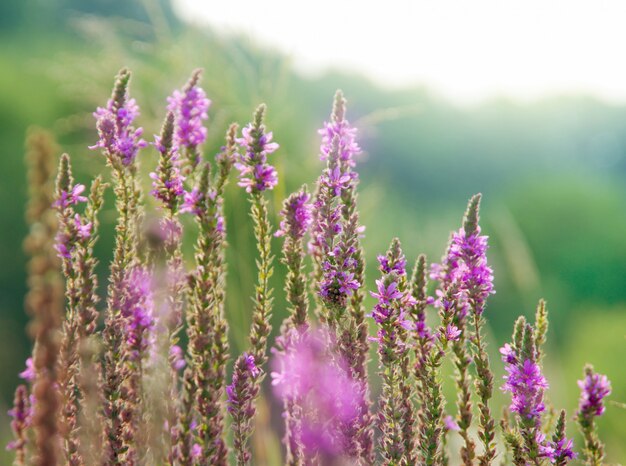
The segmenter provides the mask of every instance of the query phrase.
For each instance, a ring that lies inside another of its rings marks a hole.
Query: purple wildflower
[[[431,340],[431,334],[430,329],[424,320],[420,318],[419,320],[415,321],[411,319],[403,319],[401,322],[402,327],[406,330],[418,333],[417,334],[418,338],[426,340]]]
[[[331,117],[331,122],[325,122],[323,128],[317,132],[322,135],[322,142],[320,148],[320,160],[327,160],[332,150],[333,140],[337,138],[339,145],[339,159],[351,168],[355,165],[354,157],[362,151],[356,141],[356,135],[357,129],[350,126],[349,122],[345,118],[345,100],[340,92],[338,92]]]
[[[80,202],[87,202],[87,197],[80,195],[85,191],[85,186],[81,184],[76,184],[68,191],[63,190],[57,198],[53,204],[54,207],[58,207],[61,211],[65,209],[72,205],[78,204]]]
[[[611,393],[611,384],[606,376],[591,371],[587,371],[583,380],[579,380],[578,384],[581,390],[581,394],[579,404],[579,415],[586,416],[601,416],[605,410],[603,399]]]
[[[191,457],[195,459],[200,459],[202,455],[202,448],[200,444],[196,443],[194,443],[191,449]]]
[[[446,328],[443,336],[446,340],[451,341],[456,341],[459,339],[462,332],[455,325],[449,324]]]
[[[541,373],[541,369],[537,363],[531,359],[525,359],[523,362],[515,356],[513,350],[510,348],[502,348],[503,360],[506,364],[505,368],[508,375],[504,375],[505,383],[502,388],[503,391],[511,393],[512,399],[510,410],[519,414],[522,419],[527,420],[533,420],[536,425],[539,425],[541,413],[545,410],[545,406],[543,402],[543,391],[548,388],[548,384],[545,378]]]
[[[194,73],[191,79],[181,91],[175,90],[172,95],[167,99],[168,103],[167,109],[175,114],[178,127],[175,136],[176,143],[181,147],[185,147],[189,149],[194,149],[205,141],[207,136],[207,131],[203,124],[203,120],[207,120],[208,116],[207,112],[211,102],[206,96],[205,91],[197,85],[200,75],[199,70]]]
[[[454,234],[452,240],[445,265],[449,268],[452,279],[460,279],[465,297],[471,301],[477,314],[481,315],[484,309],[486,299],[489,294],[494,294],[493,281],[493,272],[487,261],[486,253],[487,247],[487,236],[480,236],[480,227],[476,226],[476,231],[468,235],[463,228]]]
[[[243,163],[238,162],[233,165],[240,171],[240,180],[237,185],[245,188],[247,192],[271,190],[278,183],[277,173],[274,167],[263,162],[252,166],[246,165]]]
[[[75,214],[74,218],[74,222],[77,236],[83,239],[88,239],[91,235],[92,227],[92,223],[90,222],[83,223],[83,222],[79,214]]]
[[[333,169],[329,168],[325,170],[324,174],[322,177],[322,181],[331,191],[335,196],[340,196],[342,192],[348,188],[350,184],[353,179],[354,171],[350,174],[344,173],[340,170],[339,165]]]
[[[184,193],[184,198],[183,203],[180,209],[180,213],[191,213],[195,215],[200,215],[203,211],[201,204],[204,196],[202,194],[198,189],[194,187],[191,191]]]
[[[33,383],[35,379],[35,371],[33,359],[34,358],[30,357],[26,360],[26,366],[25,370],[19,373],[19,377],[26,381],[30,383]]]
[[[174,371],[179,371],[186,366],[186,362],[184,358],[183,351],[181,347],[177,345],[171,345],[169,352],[169,358],[170,364]]]
[[[180,167],[180,163],[177,144],[173,141],[174,133],[174,114],[170,112],[167,116],[161,132],[161,136],[155,136],[155,146],[160,153],[159,163],[155,172],[150,173],[153,189],[151,193],[154,197],[162,202],[164,206],[174,213],[178,207],[179,203],[185,192],[183,185],[185,178],[181,173]]]
[[[396,339],[396,334],[395,327],[401,327],[407,329],[407,325],[408,320],[404,318],[406,312],[408,308],[416,304],[415,298],[408,292],[403,292],[398,289],[397,277],[394,272],[390,274],[385,274],[383,278],[376,280],[377,288],[377,292],[370,292],[371,296],[377,299],[377,303],[374,308],[371,315],[374,319],[381,327],[378,332],[377,342],[381,343],[386,339],[390,339],[390,344],[401,344]],[[413,329],[412,323],[409,322],[408,329]],[[381,351],[385,350],[381,347]]]
[[[515,351],[511,346],[511,345],[507,343],[498,351],[502,354],[502,360],[507,364],[515,364],[517,361],[517,359]]]
[[[460,291],[457,308],[458,318],[463,319],[471,305],[478,316],[482,315],[487,297],[495,292],[493,285],[493,272],[487,261],[486,253],[488,246],[487,241],[488,237],[480,235],[481,229],[478,223],[478,206],[481,198],[480,194],[471,198],[464,220],[464,226],[458,231],[453,233],[446,253],[441,264],[431,264],[430,278],[439,281],[441,290],[445,290],[457,279],[460,283]],[[440,300],[436,300],[436,305],[441,305]]]
[[[323,267],[325,271],[324,275],[324,279],[321,284],[319,295],[330,305],[342,308],[346,306],[347,298],[351,296],[354,291],[360,287],[360,283],[354,278],[354,273],[336,269],[329,261],[325,261]]]
[[[112,97],[107,103],[106,107],[98,107],[94,114],[100,139],[95,145],[88,147],[93,150],[103,149],[108,157],[119,160],[125,166],[132,165],[139,150],[148,144],[142,139],[143,128],[135,128],[131,125],[139,114],[139,108],[134,99],[128,97],[128,83],[130,79],[130,73],[123,69],[118,76]]]
[[[445,428],[450,431],[461,431],[460,427],[456,421],[451,415],[446,415],[443,420]]]
[[[246,368],[242,371],[237,371],[233,373],[232,383],[226,387],[228,402],[228,412],[235,413],[241,407],[245,406],[248,411],[251,405],[252,397],[248,397],[249,384],[248,380],[257,378],[260,374],[260,370],[256,364],[254,356],[245,352],[240,357],[236,364],[241,368]],[[245,392],[243,397],[238,391],[245,387]]]
[[[390,265],[390,261],[388,257],[384,255],[378,255],[377,259],[379,263],[379,269],[382,273],[387,274],[393,271],[400,276],[406,276],[406,260],[404,254]]]
[[[124,278],[124,298],[121,311],[127,323],[127,333],[126,335],[128,344],[131,349],[131,358],[134,360],[140,360],[148,347],[150,342],[150,332],[154,325],[154,305],[153,301],[150,275],[147,270],[140,266],[136,266],[127,271]]]
[[[327,461],[340,458],[347,453],[345,448],[349,441],[346,427],[354,422],[358,414],[358,407],[356,395],[360,391],[359,381],[353,379],[347,370],[348,364],[327,343],[333,340],[326,330],[315,330],[304,332],[293,328],[290,334],[290,343],[284,352],[277,352],[273,362],[274,371],[271,375],[275,394],[282,399],[296,401],[301,409],[301,431],[300,435],[306,458],[312,458],[316,453]]]
[[[178,167],[173,167],[171,175],[173,176],[169,179],[164,179],[154,172],[148,174],[153,181],[152,183],[153,189],[151,193],[155,198],[160,200],[166,204],[170,201],[172,197],[176,197],[183,196],[185,193],[183,185],[184,177],[182,176]]]
[[[566,464],[567,460],[575,459],[577,455],[573,450],[573,439],[562,438],[556,442],[550,442],[546,441],[545,434],[537,431],[536,441],[539,446],[539,455],[542,457],[548,458],[552,464]]]
[[[396,300],[402,297],[404,295],[397,290],[397,283],[394,281],[387,286],[386,287],[382,279],[376,280],[378,292],[370,292],[371,295],[378,300],[379,305],[385,304],[385,305],[389,304],[392,300]]]
[[[71,252],[67,245],[65,241],[58,241],[63,238],[61,236],[57,236],[57,242],[54,246],[55,250],[58,252],[57,256],[62,259],[70,259],[71,257]]]
[[[290,196],[287,200],[281,214],[282,219],[280,224],[280,228],[274,235],[278,237],[286,235],[290,235],[295,239],[301,239],[308,230],[312,220],[312,207],[309,201],[311,196],[303,190]]]
[[[27,441],[27,429],[31,426],[33,409],[32,403],[34,399],[28,396],[28,390],[25,385],[21,385],[16,388],[13,408],[8,411],[8,414],[11,418],[11,427],[15,438],[7,444],[6,449],[16,451],[16,464],[25,464],[25,449]]]
[[[272,142],[272,132],[266,132],[263,122],[265,110],[265,105],[260,105],[255,114],[254,121],[242,130],[242,137],[237,139],[237,143],[241,146],[244,151],[239,157],[239,161],[234,165],[239,171],[239,186],[244,187],[248,193],[259,192],[272,189],[278,182],[276,170],[272,166],[267,163],[267,155],[276,151],[280,146],[276,143]]]
[[[52,205],[57,208],[60,220],[60,224],[56,235],[54,247],[57,252],[59,257],[63,259],[70,259],[76,243],[80,240],[90,238],[92,227],[92,222],[83,222],[80,215],[76,214],[72,217],[74,212],[72,206],[82,202],[87,202],[87,197],[80,195],[85,191],[85,186],[81,184],[77,184],[73,185],[73,179],[71,175],[71,169],[68,156],[64,154],[61,160],[57,182],[56,200]]]
[[[602,415],[605,411],[604,398],[611,393],[611,385],[607,377],[604,375],[596,373],[591,365],[587,365],[584,369],[584,378],[578,382],[581,392],[578,410],[576,414],[577,421],[582,432],[585,445],[583,450],[584,458],[586,464],[603,464],[605,455],[604,450],[604,446],[598,436],[595,418]]]
[[[250,354],[246,353],[243,353],[243,358],[244,356],[246,366],[252,378],[257,378],[260,374],[261,372],[257,365],[256,365],[254,356]]]

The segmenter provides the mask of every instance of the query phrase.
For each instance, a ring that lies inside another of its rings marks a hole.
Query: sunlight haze
[[[609,101],[626,102],[626,66],[623,49],[626,42],[626,2],[619,0],[586,1],[574,0],[529,0],[524,2],[505,0],[448,0],[428,1],[390,0],[383,2],[344,0],[319,0],[313,3],[281,0],[211,2],[199,0],[177,0],[177,7],[183,17],[194,22],[208,24],[223,32],[246,35],[260,44],[271,46],[287,53],[301,72],[314,75],[330,68],[360,71],[385,86],[423,85],[454,100],[472,103],[498,94],[525,100],[556,94],[587,93]]]

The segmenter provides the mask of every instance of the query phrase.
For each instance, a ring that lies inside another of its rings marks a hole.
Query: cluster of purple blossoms
[[[204,195],[200,192],[198,188],[194,187],[191,191],[187,191],[184,193],[183,200],[180,210],[181,213],[190,213],[194,215],[201,215],[204,210],[201,203],[202,203],[204,199]]]
[[[348,120],[343,119],[343,115],[339,115],[339,118],[333,118],[331,122],[325,122],[324,127],[317,132],[322,136],[322,142],[320,148],[320,156],[321,160],[327,160],[332,150],[333,139],[337,138],[339,147],[339,159],[351,168],[355,166],[354,156],[361,152],[361,150],[356,140],[357,129],[350,126]]]
[[[552,464],[566,464],[568,460],[576,459],[577,455],[573,450],[573,440],[571,439],[563,438],[557,441],[547,441],[545,434],[540,431],[537,431],[535,439],[537,444],[539,447],[539,456],[549,459]]]
[[[253,397],[250,393],[250,389],[251,385],[249,381],[257,378],[261,373],[261,369],[257,366],[254,355],[244,352],[237,361],[236,365],[244,368],[244,370],[235,370],[233,373],[232,383],[226,387],[226,391],[228,402],[228,411],[232,413],[241,413],[250,416],[251,402]]]
[[[399,289],[398,279],[407,274],[402,264],[406,262],[403,255],[390,266],[388,256],[378,256],[380,269],[383,273],[383,278],[376,280],[377,292],[370,292],[371,296],[375,298],[377,302],[371,315],[375,321],[379,326],[377,341],[382,345],[385,338],[389,340],[387,344],[397,345],[401,343],[397,338],[397,332],[395,327],[401,327],[411,330],[416,328],[414,322],[406,318],[407,310],[416,304],[416,300],[409,291],[403,291]]]
[[[335,197],[341,196],[341,193],[350,187],[352,181],[356,176],[356,172],[352,172],[344,173],[339,166],[332,169],[327,167],[320,181],[332,192]]]
[[[211,103],[202,88],[194,84],[185,88],[181,91],[175,90],[172,96],[168,97],[168,105],[167,109],[175,114],[177,125],[177,130],[175,134],[175,143],[180,147],[184,147],[192,149],[203,143],[206,139],[207,135],[207,131],[203,124],[203,120],[208,119],[208,110]]]
[[[255,359],[253,355],[247,353],[243,353],[243,357],[248,371],[252,377],[253,378],[255,378],[259,376],[261,372],[259,368],[256,364]]]
[[[504,378],[506,380],[501,390],[512,393],[512,402],[509,409],[519,415],[524,428],[530,428],[536,445],[538,456],[549,459],[551,463],[566,464],[567,460],[575,458],[577,454],[573,453],[573,439],[567,439],[564,435],[559,439],[554,437],[553,441],[548,441],[545,434],[541,431],[541,416],[545,409],[543,398],[544,390],[548,388],[548,384],[541,371],[540,365],[531,358],[522,360],[517,354],[516,350],[506,343],[500,350],[507,374]]]
[[[191,191],[184,192],[183,199],[180,209],[180,213],[189,213],[198,216],[205,215],[206,211],[205,204],[206,201],[205,194],[201,193],[197,187],[193,187]],[[219,233],[224,233],[225,229],[224,228],[225,223],[224,218],[219,212],[216,215],[217,218],[216,223],[216,228]],[[214,201],[216,194],[214,190],[209,190],[207,196]]]
[[[186,366],[186,362],[184,358],[184,353],[181,347],[177,345],[171,345],[169,352],[169,361],[172,368],[175,372],[182,370]]]
[[[577,382],[581,390],[581,394],[579,404],[579,415],[586,416],[601,416],[605,410],[603,399],[611,393],[611,385],[607,377],[589,370],[587,370],[584,379]]]
[[[495,293],[493,285],[493,272],[487,261],[486,253],[488,246],[487,242],[488,236],[480,236],[480,226],[476,226],[475,232],[469,234],[462,228],[453,235],[448,254],[444,266],[448,270],[450,281],[457,279],[461,282],[461,288],[466,299],[471,301],[478,316],[482,314],[488,296]]]
[[[334,237],[340,233],[342,229],[341,222],[341,208],[330,208],[324,205],[325,200],[320,199],[319,193],[313,204],[312,215],[313,219],[312,224],[311,238],[308,244],[308,250],[311,255],[320,261],[324,258],[328,248]],[[323,174],[318,181],[320,185],[320,192],[325,186],[325,178]]]
[[[151,277],[148,271],[143,266],[135,266],[126,271],[123,284],[124,293],[121,307],[122,315],[126,321],[126,333],[127,343],[131,352],[131,358],[136,361],[140,361],[151,343],[151,332],[155,324],[154,315],[154,307]]]
[[[32,423],[33,407],[34,397],[28,394],[28,388],[24,385],[19,385],[15,393],[14,407],[6,412],[11,419],[11,429],[17,434],[17,438],[9,442],[6,446],[6,450],[23,450],[27,442],[27,431],[30,427]]]
[[[348,298],[352,295],[354,291],[360,288],[361,284],[355,279],[355,275],[352,271],[356,265],[356,260],[351,256],[356,252],[350,248],[345,255],[338,245],[329,254],[334,260],[326,260],[322,261],[323,279],[320,288],[319,294],[329,305],[341,308],[345,307]]]
[[[149,176],[153,181],[151,194],[165,205],[170,206],[176,204],[177,200],[185,195],[185,191],[183,183],[185,178],[181,173],[179,155],[176,145],[169,148],[161,144],[160,137],[156,136],[154,145],[162,156],[168,156],[170,165],[167,170],[161,170],[159,165],[156,172],[151,172]],[[168,150],[172,153],[167,154]]]
[[[441,308],[442,302],[443,290],[456,281],[460,284],[460,292],[457,297],[457,318],[463,320],[467,314],[471,300],[478,315],[482,314],[488,296],[495,293],[493,285],[493,272],[487,261],[486,253],[488,246],[487,242],[488,236],[480,236],[480,226],[477,225],[474,233],[468,234],[463,227],[453,234],[447,253],[441,264],[433,263],[431,266],[430,279],[439,281],[441,288],[437,290],[437,299],[434,304]]]
[[[79,214],[75,214],[74,219],[74,225],[76,229],[76,232],[79,238],[85,239],[91,237],[92,223],[90,222],[84,222]]]
[[[376,280],[377,288],[377,292],[370,292],[371,296],[377,299],[377,303],[373,309],[372,316],[377,323],[380,324],[388,320],[393,314],[397,317],[400,324],[404,316],[404,310],[416,303],[415,299],[408,293],[399,291],[397,281],[393,280],[394,276],[387,280],[381,279]],[[384,284],[387,281],[387,285]]]
[[[87,197],[80,195],[85,191],[85,186],[81,184],[76,184],[70,189],[61,191],[53,204],[59,211],[63,219],[62,224],[57,233],[54,246],[60,258],[69,260],[76,240],[85,239],[89,238],[91,235],[92,226],[91,222],[85,222],[77,212],[71,217],[72,210],[66,210],[79,203],[87,202]]]
[[[35,373],[34,362],[32,357],[28,357],[26,361],[26,367],[23,371],[19,373],[19,377],[27,382],[32,383],[35,381]]]
[[[125,98],[121,107],[112,99],[109,100],[106,107],[98,107],[94,115],[97,121],[97,127],[99,135],[99,140],[95,145],[88,147],[93,150],[103,149],[109,157],[115,158],[119,159],[124,166],[130,166],[133,162],[139,150],[147,146],[147,142],[141,139],[144,129],[140,128],[135,129],[132,125],[133,122],[139,114],[139,108],[134,99],[129,99]]]
[[[338,459],[346,454],[346,447],[349,443],[346,427],[354,422],[359,413],[356,395],[360,391],[359,382],[350,376],[347,363],[340,355],[335,353],[329,343],[332,339],[329,333],[322,329],[303,331],[292,329],[289,336],[285,351],[277,352],[273,362],[272,383],[276,395],[283,400],[294,400],[302,410],[300,421],[302,431],[298,433],[307,458],[318,454],[324,460]]]
[[[67,229],[59,231],[56,237],[55,249],[58,253],[58,256],[63,259],[71,259],[71,254],[74,248],[70,245],[73,237],[84,239],[89,238],[91,234],[92,224],[89,222],[83,222],[79,214],[75,214],[75,215],[71,222],[67,225]]]
[[[320,268],[322,275],[318,293],[329,308],[345,308],[348,299],[362,285],[356,277],[357,262],[354,257],[357,251],[358,236],[364,230],[357,226],[356,231],[349,225],[356,217],[350,220],[346,217],[344,194],[348,194],[356,184],[357,174],[350,169],[356,164],[352,157],[361,150],[355,141],[356,130],[350,127],[345,119],[345,100],[339,90],[336,95],[330,123],[326,123],[319,132],[322,136],[320,151],[320,158],[327,161],[327,166],[318,180],[318,193],[315,200],[313,214],[314,219],[309,251]]]
[[[406,259],[404,255],[403,255],[396,260],[390,265],[390,259],[385,255],[378,255],[377,259],[379,263],[379,270],[384,274],[388,274],[394,272],[400,276],[406,276]]]
[[[312,220],[312,206],[309,202],[311,196],[304,190],[290,196],[285,206],[281,212],[281,218],[280,227],[274,235],[280,237],[285,235],[289,235],[295,239],[302,239],[310,227]]]
[[[279,147],[278,143],[272,142],[272,132],[265,132],[265,127],[261,124],[250,124],[242,130],[242,137],[237,139],[244,152],[239,155],[239,161],[233,165],[239,170],[239,181],[238,185],[245,188],[248,193],[256,192],[260,192],[273,189],[278,182],[277,173],[274,167],[267,163],[267,155],[274,153]]]
[[[87,198],[81,195],[86,189],[84,185],[80,184],[75,184],[70,191],[62,191],[58,197],[53,204],[53,206],[59,208],[57,209],[63,210],[71,206],[71,205],[75,205],[81,202],[86,202]]]
[[[518,357],[514,348],[507,344],[500,351],[502,355],[502,359],[505,363],[505,369],[507,373],[504,377],[506,381],[502,388],[503,391],[512,393],[512,401],[510,407],[511,412],[518,413],[520,417],[526,420],[533,420],[536,426],[540,425],[540,417],[545,409],[543,401],[543,396],[544,390],[548,388],[548,384],[542,373],[538,363],[530,359],[522,359]]]
[[[32,416],[34,408],[35,398],[32,393],[29,395],[26,385],[19,385],[16,391],[13,408],[7,413],[11,419],[11,429],[17,434],[15,439],[9,442],[6,446],[6,451],[25,449],[27,438],[26,432],[30,427],[32,423]],[[20,373],[19,377],[32,386],[35,381],[36,376],[33,358],[29,357],[26,361],[26,369]]]
[[[448,324],[450,325],[447,325],[444,332],[443,333],[443,337],[448,341],[457,341],[460,337],[462,332],[461,331],[458,327],[452,324]]]

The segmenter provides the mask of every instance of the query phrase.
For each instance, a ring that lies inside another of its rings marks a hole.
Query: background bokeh
[[[26,231],[24,208],[26,201],[24,140],[28,126],[35,125],[52,130],[63,150],[72,154],[78,180],[84,183],[105,168],[101,158],[86,148],[97,140],[91,111],[107,100],[115,73],[124,65],[133,71],[132,91],[143,111],[139,121],[149,136],[159,130],[167,95],[182,85],[195,67],[204,67],[203,86],[212,100],[206,154],[214,154],[230,121],[247,122],[258,102],[268,103],[268,123],[281,147],[275,158],[281,181],[271,198],[275,213],[286,195],[304,183],[313,183],[322,167],[317,157],[319,140],[316,130],[328,116],[335,88],[342,88],[349,101],[348,119],[358,127],[363,153],[359,164],[361,217],[367,229],[364,245],[369,263],[367,285],[373,289],[375,256],[384,251],[393,235],[399,237],[410,260],[424,251],[431,260],[440,260],[450,231],[459,227],[467,199],[474,193],[483,192],[482,230],[490,236],[489,258],[495,270],[497,294],[491,298],[487,313],[492,361],[498,376],[503,372],[496,350],[509,338],[513,322],[520,313],[530,317],[540,296],[548,301],[551,321],[545,370],[551,385],[548,394],[555,407],[575,411],[583,364],[590,362],[613,381],[612,403],[600,423],[610,462],[626,461],[626,409],[618,404],[626,401],[626,134],[626,105],[606,103],[584,95],[555,96],[524,103],[498,97],[468,106],[456,106],[423,87],[386,90],[347,68],[308,78],[295,71],[289,57],[257,45],[253,38],[215,33],[211,28],[188,25],[178,18],[168,1],[9,0],[0,2],[0,406],[0,441],[8,438],[8,419],[4,415],[31,345],[25,331],[27,318],[23,310],[26,259],[21,247]],[[243,348],[248,327],[254,271],[254,248],[245,198],[233,182],[227,192],[229,251],[228,313],[234,352]],[[98,250],[104,275],[111,254],[115,216],[110,194],[102,216],[103,235]],[[281,288],[282,265],[277,265],[275,325],[283,319],[285,303]],[[145,172],[156,164],[156,152],[150,148],[140,155]],[[496,405],[504,404],[506,397],[496,390]],[[0,464],[10,461],[0,453]],[[281,241],[273,244],[277,255]]]

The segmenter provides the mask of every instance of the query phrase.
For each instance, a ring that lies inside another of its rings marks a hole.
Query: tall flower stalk
[[[278,148],[278,144],[272,142],[272,132],[267,132],[263,123],[266,107],[262,104],[257,109],[252,123],[243,129],[243,136],[237,140],[243,150],[235,166],[239,171],[239,186],[246,188],[251,204],[251,213],[254,223],[254,232],[259,255],[257,262],[258,272],[250,334],[250,350],[236,360],[232,383],[228,388],[229,410],[233,418],[234,441],[237,463],[241,465],[249,463],[251,457],[248,444],[248,440],[252,433],[252,422],[256,414],[255,402],[260,390],[260,385],[264,377],[264,366],[267,360],[267,340],[271,331],[272,291],[268,282],[273,272],[271,248],[272,234],[268,216],[267,203],[263,195],[264,191],[273,189],[277,182],[277,175],[274,167],[268,164],[266,157]]]
[[[168,98],[168,111],[175,115],[177,122],[177,127],[174,141],[183,155],[187,165],[184,171],[191,174],[201,162],[200,146],[205,142],[207,135],[207,130],[202,121],[208,120],[208,110],[211,104],[204,91],[199,85],[203,70],[197,68],[181,91],[177,90]]]
[[[125,349],[125,318],[122,314],[126,271],[135,265],[138,259],[137,245],[139,225],[141,221],[141,210],[140,203],[141,193],[138,182],[136,157],[139,150],[147,144],[141,139],[142,129],[136,129],[131,125],[138,114],[138,108],[134,100],[129,97],[130,72],[124,68],[118,73],[111,97],[105,107],[99,108],[94,114],[97,121],[99,140],[91,149],[101,149],[112,171],[118,216],[114,255],[110,268],[110,273],[103,338],[104,348],[104,378],[103,385],[105,425],[104,430],[105,447],[104,464],[111,465],[122,465],[133,452],[135,435],[132,418],[129,414],[133,409],[119,394],[128,378]]]
[[[182,210],[193,214],[200,230],[195,251],[196,269],[189,275],[190,303],[187,319],[189,365],[184,375],[186,396],[191,406],[184,430],[189,431],[193,413],[197,414],[196,443],[200,452],[198,464],[227,465],[228,451],[225,439],[224,424],[225,412],[223,399],[226,382],[226,364],[229,358],[227,333],[228,327],[224,314],[226,264],[225,260],[226,232],[224,218],[224,192],[235,157],[237,124],[231,124],[226,135],[226,145],[216,158],[217,172],[214,178],[210,178],[210,167],[207,163],[201,172],[198,184],[192,191],[186,194]]]
[[[305,257],[304,244],[304,237],[309,229],[312,220],[311,211],[310,196],[304,187],[299,191],[292,194],[285,200],[281,216],[280,228],[274,236],[285,236],[282,262],[287,266],[287,274],[285,290],[290,307],[288,316],[283,323],[280,334],[274,350],[281,362],[280,372],[285,372],[289,370],[287,362],[290,354],[295,351],[293,347],[305,336],[309,329],[308,308],[307,283],[303,262]],[[285,433],[284,442],[286,450],[286,463],[293,466],[304,464],[304,455],[302,433],[302,397],[293,392],[290,396],[283,396],[284,410]]]
[[[457,415],[455,421],[459,434],[464,441],[460,451],[461,460],[465,466],[470,466],[474,464],[475,454],[475,444],[470,433],[470,429],[473,418],[471,382],[472,378],[469,371],[472,360],[468,350],[467,331],[467,314],[468,308],[467,301],[462,301],[452,319],[452,323],[459,331],[459,338],[452,342],[453,361],[456,373],[455,380],[457,391]],[[459,263],[451,255],[452,242],[451,242],[441,264],[431,264],[431,278],[439,281],[438,293],[440,298],[448,287],[452,285],[453,275]],[[439,298],[435,303],[440,306],[442,302]]]
[[[173,348],[178,347],[179,335],[184,324],[183,313],[186,290],[185,269],[182,252],[183,227],[179,219],[179,209],[183,202],[185,177],[181,173],[181,163],[178,144],[175,137],[178,124],[175,120],[175,113],[169,111],[163,124],[160,136],[155,137],[155,145],[160,155],[156,170],[149,175],[153,179],[151,195],[159,202],[162,213],[157,227],[159,240],[155,249],[151,266],[158,275],[163,275],[161,291],[156,297],[160,311],[156,317],[157,321],[155,338],[157,346],[163,348],[160,353],[170,354]],[[176,429],[177,419],[177,412],[180,408],[176,402],[178,398],[179,372],[173,365],[165,364],[168,373],[161,382],[170,395],[164,407],[166,420],[171,429],[171,450],[178,449],[179,433]],[[180,453],[185,461],[189,462],[188,449],[182,448]]]
[[[551,441],[547,439],[545,433],[546,429],[543,415],[546,410],[544,394],[549,385],[542,372],[540,355],[545,341],[548,325],[548,314],[543,299],[537,307],[536,317],[534,326],[528,324],[524,318],[520,316],[515,325],[511,343],[506,344],[500,350],[506,371],[505,380],[502,390],[511,394],[510,412],[516,415],[514,422],[503,422],[504,437],[512,453],[513,461],[517,466],[529,464],[542,465],[546,460],[553,464],[564,465],[577,456],[572,450],[573,442],[565,437],[565,412],[561,411]]]
[[[328,163],[326,168],[318,180],[313,213],[313,225],[309,247],[314,263],[313,281],[316,293],[317,313],[321,321],[334,329],[339,346],[350,367],[351,376],[358,381],[359,393],[358,398],[359,414],[350,429],[352,442],[351,449],[352,456],[367,463],[374,462],[369,395],[366,367],[368,356],[367,328],[363,303],[364,260],[360,244],[360,236],[363,232],[356,208],[356,188],[358,175],[353,169],[355,162],[354,158],[360,149],[355,139],[356,131],[345,118],[346,102],[341,91],[337,91],[330,119],[319,132],[322,136],[320,158]]]
[[[581,392],[578,410],[576,417],[585,442],[584,455],[585,464],[594,466],[603,464],[604,458],[604,445],[599,439],[596,425],[595,418],[603,415],[605,411],[604,398],[611,394],[611,384],[606,376],[595,372],[591,365],[587,365],[584,370],[584,378],[578,382]]]
[[[420,328],[419,321],[416,329],[418,336],[418,346],[416,350],[416,360],[414,368],[420,396],[418,419],[417,442],[420,461],[427,465],[438,465],[443,463],[442,439],[443,433],[443,407],[444,403],[440,370],[445,354],[433,338],[428,329]],[[416,290],[421,288],[423,282],[414,282],[413,295],[415,296]],[[420,300],[416,305],[421,306]]]
[[[347,370],[347,362],[342,356],[336,345],[328,345],[334,339],[328,332],[328,328],[323,327],[318,329],[313,328],[303,331],[293,328],[287,334],[283,345],[284,351],[279,352],[274,360],[275,371],[271,374],[274,391],[288,407],[292,401],[297,414],[291,427],[297,427],[299,435],[289,440],[297,440],[300,454],[291,460],[297,464],[318,464],[337,466],[354,463],[351,452],[352,434],[346,427],[354,424],[359,408],[355,402],[358,395],[357,383]]]
[[[483,445],[483,453],[478,457],[479,465],[484,466],[491,464],[496,454],[495,445],[495,423],[489,406],[489,402],[493,394],[493,374],[491,370],[485,344],[482,337],[483,315],[487,297],[494,292],[492,271],[487,262],[486,254],[487,244],[487,236],[480,236],[479,215],[479,210],[481,195],[477,194],[470,199],[463,223],[463,228],[453,235],[448,256],[449,261],[447,265],[450,269],[449,274],[460,281],[460,306],[467,305],[470,323],[473,328],[469,340],[473,349],[473,358],[477,374],[475,386],[478,397],[479,423],[479,437]],[[460,408],[466,410],[465,401]],[[466,442],[466,448],[469,454],[470,447]]]
[[[97,317],[94,268],[96,263],[92,255],[92,249],[95,243],[95,228],[97,228],[97,214],[101,207],[104,187],[99,177],[93,181],[89,200],[81,194],[86,187],[74,183],[72,175],[69,156],[65,153],[61,158],[57,181],[57,198],[54,205],[58,213],[59,225],[55,246],[60,257],[66,282],[66,317],[63,324],[60,358],[60,376],[59,385],[63,402],[63,421],[62,425],[63,449],[67,463],[73,465],[81,465],[86,463],[81,450],[79,430],[79,414],[81,407],[86,405],[84,395],[79,399],[79,388],[86,388],[81,379],[81,369],[85,373],[94,362],[93,353],[89,351],[87,338],[92,337],[95,331],[95,321]],[[77,213],[74,207],[77,203],[89,201],[84,215]]]
[[[28,438],[28,432],[32,419],[32,407],[31,407],[28,393],[29,391],[26,385],[23,384],[18,386],[15,392],[14,400],[12,409],[7,412],[11,419],[11,429],[14,435],[14,439],[8,444],[6,448],[15,452],[14,466],[25,466],[27,462],[26,450]]]
[[[58,360],[60,332],[62,324],[63,306],[63,286],[59,270],[60,264],[54,249],[57,220],[51,207],[54,201],[54,182],[53,171],[56,148],[50,137],[41,131],[29,135],[27,156],[29,188],[29,200],[26,217],[31,229],[25,243],[25,249],[30,258],[28,266],[29,289],[25,302],[26,308],[32,317],[30,331],[35,343],[33,352],[31,382],[31,415],[29,424],[20,423],[20,430],[30,428],[34,430],[35,443],[30,463],[39,466],[56,466],[60,458],[60,441],[59,422],[61,411],[61,402],[58,391]],[[21,401],[17,414],[23,417],[25,406]],[[20,393],[18,399],[23,400],[25,393]],[[17,452],[21,455],[24,450],[20,448]]]
[[[378,300],[372,315],[378,326],[377,339],[383,385],[380,401],[379,427],[382,433],[380,443],[384,463],[389,465],[404,464],[411,464],[415,462],[413,450],[413,409],[410,403],[411,394],[409,386],[407,332],[403,324],[408,309],[417,303],[407,288],[406,271],[406,262],[398,240],[394,238],[386,256],[379,256],[382,278],[376,281],[378,290],[370,294]]]
[[[101,440],[102,428],[101,424],[102,418],[99,412],[101,387],[98,374],[101,370],[99,358],[100,342],[97,325],[99,316],[99,312],[96,306],[101,301],[98,292],[98,278],[96,274],[96,269],[98,262],[94,254],[94,249],[99,237],[99,224],[98,215],[103,205],[103,195],[107,186],[98,175],[92,182],[86,208],[81,223],[83,227],[90,226],[90,235],[79,235],[80,240],[76,245],[76,264],[79,289],[79,298],[76,316],[78,324],[78,344],[77,348],[79,361],[78,390],[81,415],[79,421],[80,454],[87,465],[99,462],[101,450],[95,447]]]

